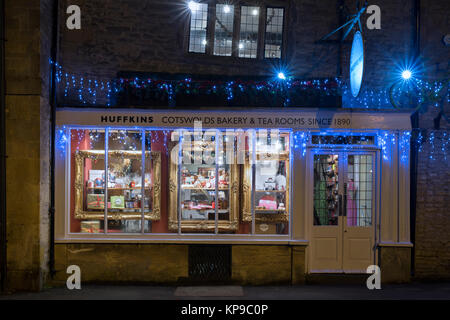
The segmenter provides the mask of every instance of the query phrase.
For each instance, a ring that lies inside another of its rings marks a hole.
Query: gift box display
[[[121,209],[125,208],[125,197],[123,196],[111,196],[111,208],[116,209]]]
[[[277,210],[277,202],[273,199],[265,198],[267,199],[261,199],[259,202],[259,207],[261,207],[267,210]]]
[[[105,202],[104,201],[104,195],[102,194],[88,194],[87,197],[87,208],[90,209],[104,209]]]

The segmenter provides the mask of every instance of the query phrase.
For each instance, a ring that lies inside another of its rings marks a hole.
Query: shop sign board
[[[406,113],[379,113],[330,111],[316,109],[301,111],[268,112],[264,111],[212,111],[200,110],[190,111],[186,110],[180,111],[158,110],[118,110],[90,109],[86,110],[74,109],[60,109],[57,114],[57,125],[133,127],[182,128],[193,128],[196,123],[200,123],[203,128],[278,128],[303,129],[410,129],[410,115]]]

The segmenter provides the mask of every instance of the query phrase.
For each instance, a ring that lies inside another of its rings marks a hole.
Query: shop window
[[[94,233],[123,234],[148,233],[162,230],[158,226],[163,218],[161,214],[161,152],[157,150],[151,150],[152,144],[158,149],[157,143],[152,138],[152,133],[141,130],[128,130],[110,129],[106,130],[78,129],[71,129],[71,204],[69,224],[71,233]]]
[[[265,43],[265,58],[281,58],[281,52],[283,36],[283,28],[284,8],[267,8],[266,17]]]
[[[191,1],[189,5],[191,13],[190,29],[189,46],[189,52],[205,53],[207,42],[207,25],[208,5],[204,3],[199,3]]]
[[[69,180],[68,213],[67,225],[69,234],[102,234],[110,236],[172,233],[195,234],[288,235],[290,206],[289,187],[290,183],[289,132],[244,130],[210,130],[204,131],[128,129],[113,128],[91,129],[72,128],[67,130],[70,134],[68,175]]]
[[[180,230],[185,233],[199,232],[206,233],[240,233],[245,231],[240,231],[238,199],[239,195],[239,176],[238,169],[235,159],[235,135],[227,135],[215,130],[201,132],[175,132],[173,139],[180,141],[180,147],[179,152],[172,152],[170,164],[170,189],[169,228],[174,231]]]
[[[214,44],[214,55],[225,56],[231,56],[232,54],[233,26],[234,28],[234,6],[226,4],[217,4],[216,7],[215,35]]]
[[[188,52],[213,54],[217,56],[233,56],[243,58],[273,58],[278,59],[282,57],[283,37],[283,31],[285,9],[252,5],[241,5],[225,3],[208,2],[212,8],[208,11],[208,4],[202,2],[188,1],[190,16],[189,45]],[[260,44],[265,48],[259,48]],[[210,46],[209,41],[213,42]]]
[[[254,134],[254,142],[246,143],[247,151],[243,182],[244,186],[243,191],[244,204],[243,211],[243,217],[244,221],[250,221],[255,220],[255,233],[262,234],[287,234],[289,229],[290,195],[289,189],[290,183],[290,169],[289,148],[290,136],[288,132],[283,132],[262,130]]]

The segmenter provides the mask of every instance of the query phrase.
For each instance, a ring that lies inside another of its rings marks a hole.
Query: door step
[[[371,275],[369,274],[365,274],[361,273],[355,274],[349,274],[341,273],[337,274],[331,273],[316,273],[312,274],[307,274],[305,279],[307,284],[327,284],[334,285],[351,284],[353,285],[358,284],[365,285],[368,277]]]

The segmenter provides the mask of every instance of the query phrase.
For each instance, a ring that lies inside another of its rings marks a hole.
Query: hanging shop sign
[[[198,123],[204,128],[279,128],[304,129],[410,129],[410,113],[379,113],[334,111],[330,110],[308,109],[304,111],[285,111],[281,112],[253,111],[211,111],[197,110],[193,111],[187,110],[179,111],[157,110],[126,110],[84,109],[62,109],[57,112],[57,125],[92,126],[137,127],[182,128],[192,128]]]
[[[353,40],[352,45],[350,60],[350,82],[351,92],[354,98],[359,95],[361,89],[364,69],[364,47],[362,33],[359,31],[357,31],[354,36]]]

